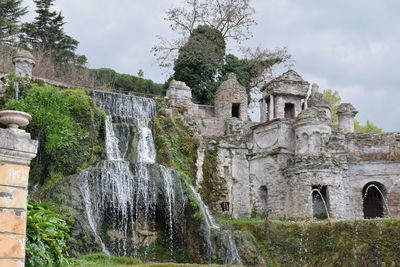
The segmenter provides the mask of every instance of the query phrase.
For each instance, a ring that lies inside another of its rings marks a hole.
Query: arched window
[[[260,203],[260,213],[263,215],[267,215],[268,211],[268,190],[266,186],[261,186],[258,191],[259,195]]]
[[[386,195],[386,191],[383,185],[377,182],[370,182],[364,186],[362,192],[363,200],[363,204],[364,218],[368,219],[369,218],[379,218],[387,216],[389,212],[388,207]]]
[[[312,199],[313,217],[318,219],[321,220],[329,218],[329,202],[327,190],[327,186],[323,185],[313,185],[312,188]]]

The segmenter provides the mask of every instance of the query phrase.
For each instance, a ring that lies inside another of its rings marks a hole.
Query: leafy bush
[[[27,129],[32,134],[34,138],[40,140],[40,146],[38,155],[32,163],[30,180],[31,184],[38,182],[49,182],[58,179],[62,179],[64,175],[69,175],[74,173],[87,162],[91,163],[95,161],[97,157],[102,151],[102,144],[100,131],[104,118],[104,113],[95,107],[93,102],[84,90],[62,90],[52,87],[43,87],[34,85],[31,89],[22,93],[20,100],[12,100],[7,103],[4,108],[18,110],[27,112],[31,114],[33,118]],[[52,179],[42,179],[50,177]]]
[[[49,208],[55,204],[47,203],[41,203],[30,200],[28,206],[27,231],[26,256],[26,267],[32,266],[36,267],[45,266],[63,266],[69,263],[66,257],[68,255],[66,242],[69,237],[69,231],[70,227],[65,220],[60,217],[57,213]]]

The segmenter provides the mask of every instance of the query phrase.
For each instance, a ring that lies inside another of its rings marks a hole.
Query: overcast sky
[[[368,119],[386,131],[400,131],[400,41],[400,0],[338,0],[332,1],[310,0],[252,0],[257,13],[255,17],[258,24],[253,27],[254,37],[242,45],[250,47],[260,45],[267,48],[286,46],[295,61],[294,68],[306,81],[319,83],[321,89],[333,89],[339,91],[343,102],[350,102],[360,111],[356,118],[363,123]],[[166,78],[156,64],[150,50],[157,40],[156,35],[174,36],[164,19],[165,9],[181,4],[181,0],[120,0],[116,1],[104,0],[56,0],[54,8],[62,11],[66,22],[65,31],[80,42],[78,52],[87,56],[91,67],[108,67],[124,73],[137,74],[139,69],[143,69],[145,77],[162,83]],[[25,0],[25,4],[29,6],[33,16],[34,5],[32,0]],[[231,45],[230,49],[235,52],[235,47]]]

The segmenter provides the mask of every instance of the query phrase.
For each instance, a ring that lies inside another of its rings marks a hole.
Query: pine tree
[[[56,62],[64,65],[65,63],[82,65],[86,63],[86,58],[75,54],[79,42],[64,32],[63,26],[65,23],[61,12],[51,11],[50,9],[53,4],[54,0],[34,0],[37,8],[36,10],[37,16],[33,22],[24,24],[23,29],[24,33],[22,39],[27,46],[33,49],[48,53],[48,56],[53,56]]]
[[[21,7],[22,0],[0,0],[0,41],[4,44],[9,45],[13,45],[15,42],[15,36],[19,29],[19,22],[21,17],[27,13],[27,7]]]

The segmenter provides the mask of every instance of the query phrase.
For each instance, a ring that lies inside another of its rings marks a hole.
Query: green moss
[[[378,220],[368,220],[325,222],[314,223],[310,222],[292,222],[270,221],[261,222],[252,220],[224,220],[237,230],[245,231],[253,237],[253,241],[268,261],[268,266],[387,266],[396,266],[400,264],[400,219],[382,219]]]
[[[27,127],[27,131],[31,133],[35,139],[39,140],[40,145],[38,154],[31,164],[30,184],[38,183],[43,184],[42,190],[48,189],[53,185],[63,180],[65,176],[76,173],[80,168],[96,161],[99,156],[102,152],[102,138],[101,129],[104,119],[104,113],[95,107],[94,103],[84,89],[72,90],[62,90],[52,87],[44,87],[33,84],[32,89],[22,92],[19,100],[12,100],[7,103],[4,108],[18,110],[27,112],[31,114],[33,118],[31,122]]]
[[[169,167],[178,171],[183,177],[192,183],[196,175],[196,169],[197,149],[199,145],[198,139],[194,136],[193,132],[183,125],[183,123],[180,117],[176,115],[172,118],[160,115],[153,117],[154,137],[157,150],[157,162],[162,165]]]
[[[90,254],[80,258],[72,258],[70,259],[71,265],[78,266],[89,266],[91,265],[102,266],[129,265],[136,265],[142,263],[140,259],[129,257],[121,257],[109,256],[104,254],[98,253],[94,253],[96,254]]]
[[[203,179],[201,183],[200,193],[205,204],[215,211],[216,207],[222,198],[228,195],[228,191],[226,181],[218,176],[218,150],[216,146],[212,147],[208,147],[205,152],[203,164],[202,168],[203,172]]]

